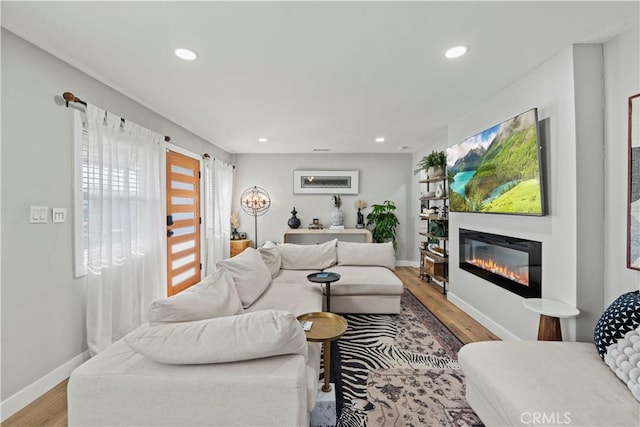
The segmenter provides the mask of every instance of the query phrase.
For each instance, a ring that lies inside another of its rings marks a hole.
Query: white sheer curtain
[[[164,246],[163,199],[161,172],[163,153],[162,136],[93,106],[88,105],[86,117],[87,143],[85,148],[83,166],[83,183],[84,235],[87,269],[87,337],[90,352],[93,356],[144,322],[151,302],[166,295]]]
[[[231,227],[230,223],[233,181],[233,166],[218,159],[205,158],[205,233],[206,247],[205,275],[211,274],[217,261],[230,256],[230,243]]]

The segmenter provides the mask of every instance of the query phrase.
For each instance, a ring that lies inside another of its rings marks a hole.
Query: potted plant
[[[442,220],[429,220],[429,233],[436,237],[442,238],[448,236],[448,221]]]
[[[382,204],[373,204],[371,207],[371,211],[367,216],[367,227],[371,230],[374,242],[379,243],[383,243],[389,241],[393,242],[394,249],[397,249],[396,232],[396,227],[399,223],[399,222],[394,212],[396,208],[395,204],[390,201],[386,201]]]
[[[419,161],[417,165],[420,169],[416,170],[418,171],[422,170],[426,171],[427,178],[436,178],[444,176],[444,172],[446,165],[446,156],[444,151],[437,151],[433,150],[428,156],[423,156],[423,158]]]

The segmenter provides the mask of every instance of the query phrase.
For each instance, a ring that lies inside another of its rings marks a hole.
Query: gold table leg
[[[322,392],[331,392],[330,380],[329,375],[330,377],[330,341],[328,340],[323,342],[324,360],[324,384],[322,388]]]

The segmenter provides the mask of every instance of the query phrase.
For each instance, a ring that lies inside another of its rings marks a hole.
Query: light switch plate
[[[30,206],[29,223],[48,223],[48,206]]]
[[[66,219],[66,209],[64,208],[52,208],[52,222],[55,223],[64,223]]]

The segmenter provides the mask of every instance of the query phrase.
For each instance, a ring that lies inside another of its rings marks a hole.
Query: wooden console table
[[[370,231],[366,229],[341,229],[337,230],[327,229],[301,229],[290,229],[283,232],[282,243],[313,244],[323,243],[335,239],[343,241],[365,243],[372,243],[372,235]]]

